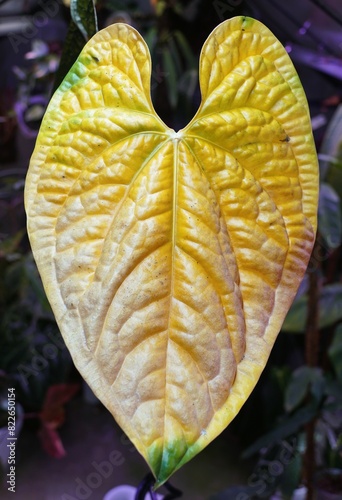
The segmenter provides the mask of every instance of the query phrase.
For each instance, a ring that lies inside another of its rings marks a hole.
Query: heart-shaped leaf
[[[79,371],[110,411],[149,464],[159,485],[215,438],[235,416],[257,382],[304,273],[314,240],[317,204],[317,163],[306,100],[298,77],[284,48],[266,27],[251,18],[237,17],[219,25],[204,44],[200,61],[201,106],[190,124],[176,134],[157,117],[150,99],[151,60],[145,42],[133,28],[123,24],[115,24],[96,34],[87,44],[50,103],[37,140],[26,183],[26,202],[29,236],[43,282],[59,326]]]

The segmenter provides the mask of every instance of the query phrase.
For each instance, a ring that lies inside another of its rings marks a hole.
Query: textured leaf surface
[[[135,30],[123,24],[113,25],[93,36],[51,101],[40,131],[27,178],[26,199],[28,230],[33,250],[53,311],[78,369],[149,463],[159,485],[217,436],[232,420],[256,384],[307,265],[315,234],[317,202],[317,165],[306,101],[299,79],[285,50],[265,26],[249,18],[237,17],[220,25],[209,37],[202,50],[200,64],[201,106],[190,124],[176,134],[157,117],[150,100],[151,62],[146,44]]]

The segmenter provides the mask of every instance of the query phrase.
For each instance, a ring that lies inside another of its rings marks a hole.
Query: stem
[[[155,482],[155,479],[152,473],[148,473],[139,485],[136,492],[135,499],[136,500],[144,500],[148,492],[150,495],[151,500],[156,500],[156,495],[154,491],[153,490],[153,486]]]
[[[306,435],[306,448],[304,458],[304,472],[305,480],[307,488],[306,500],[313,500],[314,496],[314,487],[313,487],[315,467],[315,447],[314,438],[315,424],[315,420],[311,420],[305,427]]]
[[[319,245],[316,241],[311,258],[310,267],[311,271],[309,275],[308,307],[305,336],[305,356],[307,366],[312,367],[318,366],[319,358],[318,360],[320,338],[319,325],[319,260],[314,256],[319,253],[314,251]],[[305,429],[306,433],[306,448],[304,456],[304,468],[303,472],[304,478],[307,488],[307,493],[306,500],[313,500],[314,493],[313,488],[314,475],[316,463],[315,462],[315,444],[314,440],[315,424],[315,418],[307,424]]]
[[[308,305],[305,338],[305,352],[306,364],[310,367],[316,367],[318,364],[318,358],[320,338],[319,325],[319,291],[318,272],[317,268],[312,267],[312,270],[309,275]]]
[[[154,483],[155,483],[155,479],[152,473],[148,473],[139,485],[136,491],[135,500],[145,500],[147,493],[149,493],[151,500],[156,500],[157,496],[153,489]],[[182,496],[182,492],[177,488],[173,486],[167,481],[164,485],[168,492],[164,498],[164,500],[172,500],[178,498]]]

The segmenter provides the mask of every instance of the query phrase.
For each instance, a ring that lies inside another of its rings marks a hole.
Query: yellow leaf
[[[189,125],[177,133],[166,126],[155,113],[150,98],[151,59],[145,42],[132,27],[118,23],[99,32],[89,41],[51,101],[41,127],[27,177],[25,197],[30,241],[43,282],[57,321],[77,368],[148,462],[159,485],[215,438],[236,415],[258,380],[307,266],[316,231],[317,185],[317,163],[306,100],[300,81],[284,48],[264,25],[250,18],[237,17],[219,25],[204,44],[200,61],[201,106]]]

